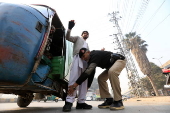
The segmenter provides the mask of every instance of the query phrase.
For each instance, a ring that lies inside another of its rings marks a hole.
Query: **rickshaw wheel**
[[[46,102],[48,100],[46,99],[43,101]]]
[[[24,97],[18,96],[17,103],[18,106],[21,107],[26,107],[30,104],[33,99],[33,96]]]
[[[58,102],[58,99],[53,100],[56,102]]]

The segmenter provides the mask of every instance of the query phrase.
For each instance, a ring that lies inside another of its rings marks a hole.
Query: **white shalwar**
[[[82,60],[82,59],[79,58],[79,54],[76,54],[73,59],[72,65],[70,71],[69,85],[67,86],[73,85],[79,77],[83,71],[87,68],[87,62]],[[87,82],[89,81],[85,80],[81,85],[78,86],[80,87],[77,87],[72,96],[68,95],[67,94],[66,101],[72,103],[75,101],[75,98],[78,90],[78,97],[77,102],[80,103],[85,103],[87,90]],[[87,44],[85,41],[83,47],[86,48],[87,48]]]

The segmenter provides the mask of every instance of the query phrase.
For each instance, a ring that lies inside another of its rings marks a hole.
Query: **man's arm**
[[[81,85],[83,81],[84,82],[88,77],[89,79],[89,77],[91,74],[95,69],[97,65],[96,63],[91,63],[88,67],[80,76],[76,81],[77,84]]]
[[[76,42],[76,41],[78,37],[79,36],[72,37],[74,36],[70,36],[71,32],[71,30],[74,26],[75,24],[74,20],[70,20],[72,21],[69,21],[68,25],[68,29],[66,35],[66,39],[69,41],[74,42],[72,43]]]
[[[77,86],[82,84],[82,82],[84,82],[88,77],[89,79],[89,77],[92,73],[92,71],[93,73],[97,65],[96,63],[91,63],[88,67],[80,76],[73,85],[69,86],[68,94],[71,95],[72,95],[74,91]]]
[[[76,42],[79,36],[70,36],[71,32],[70,28],[69,30],[68,28],[66,35],[66,40],[67,40],[74,43]]]
[[[90,88],[94,78],[95,72],[95,70],[93,70],[93,71],[89,77],[88,80],[88,88]]]

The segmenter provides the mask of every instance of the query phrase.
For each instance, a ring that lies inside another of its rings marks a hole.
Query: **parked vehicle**
[[[44,5],[28,5],[20,4],[4,3],[0,2],[0,93],[9,94],[13,94],[18,95],[17,104],[21,107],[25,107],[29,105],[33,99],[34,96],[33,93],[39,93],[45,95],[53,95],[60,98],[65,99],[67,92],[68,86],[68,82],[66,78],[70,65],[72,61],[72,44],[65,39],[65,29],[62,23],[55,10],[48,6]],[[55,29],[54,33],[50,33],[50,29],[52,32],[52,25]]]
[[[86,101],[92,101],[93,99],[93,97],[91,96],[86,96]]]
[[[170,72],[170,64],[166,66],[162,69],[163,74],[169,74]]]
[[[58,102],[59,97],[57,97],[53,95],[46,95],[48,96],[44,96],[44,98],[38,100],[38,102],[43,101],[45,102],[50,101]]]
[[[166,76],[166,85],[164,87],[166,88],[170,88],[170,64],[166,66],[162,69],[162,73]]]
[[[122,100],[125,101],[129,98],[128,97],[124,95],[122,95]]]
[[[96,95],[93,90],[89,89],[86,95],[86,100],[90,101],[95,100],[96,100]]]

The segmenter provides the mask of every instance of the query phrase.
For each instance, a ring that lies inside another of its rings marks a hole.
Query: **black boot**
[[[118,100],[120,101],[114,101],[110,106],[110,110],[117,110],[124,109],[124,106],[122,100]]]
[[[79,103],[77,102],[76,110],[77,109],[91,109],[92,107],[92,106],[85,103]]]
[[[67,112],[71,111],[71,108],[73,104],[69,102],[65,102],[65,105],[63,107],[63,112]]]
[[[104,101],[105,102],[99,105],[98,104],[98,108],[109,108],[110,106],[113,102],[113,98],[106,98],[106,100]]]

